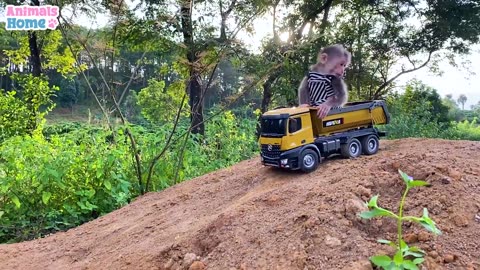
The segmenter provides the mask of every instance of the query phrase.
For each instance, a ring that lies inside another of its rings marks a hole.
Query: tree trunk
[[[362,17],[363,15],[360,8],[357,12],[358,25],[357,48],[357,52],[356,54],[358,63],[356,75],[356,82],[357,98],[360,99],[362,98],[361,87],[361,80],[363,71],[362,54]]]
[[[41,65],[40,54],[37,42],[37,37],[35,32],[31,31],[30,33],[29,31],[29,39],[30,59],[30,63],[32,67],[32,75],[36,77],[38,77],[41,75],[42,71]]]
[[[257,138],[259,137],[261,130],[261,115],[268,110],[268,107],[271,101],[271,99],[273,95],[272,90],[272,86],[275,80],[278,76],[281,73],[277,71],[270,75],[266,82],[263,85],[263,96],[261,106],[261,113],[257,122],[257,128],[256,132]]]
[[[320,26],[320,34],[325,30],[326,24],[328,21],[329,11],[332,5],[333,0],[326,0],[323,5],[320,6],[310,14],[310,16],[305,17],[301,25],[298,29],[290,29],[294,34],[289,37],[289,43],[293,44],[297,44],[302,36],[303,30],[307,23],[314,21],[318,15],[323,12],[322,22]],[[261,110],[262,114],[266,111],[271,101],[273,95],[272,90],[272,86],[276,79],[283,72],[284,68],[282,66],[280,69],[270,75],[266,81],[263,85],[263,97],[262,101]],[[260,116],[257,122],[257,138],[260,134]],[[279,35],[276,33],[275,22],[276,22],[274,19],[273,24],[274,37]],[[276,1],[274,7],[275,12],[276,5],[280,2]],[[303,57],[301,55],[296,57]]]
[[[198,134],[205,135],[205,128],[203,116],[204,100],[203,95],[204,95],[200,79],[200,75],[194,72],[190,77],[188,84],[189,104],[191,109],[191,125],[193,134]]]
[[[182,1],[181,14],[181,22],[184,41],[187,48],[187,58],[190,64],[190,77],[187,84],[187,93],[189,96],[189,101],[191,113],[191,122],[192,134],[199,134],[204,135],[205,128],[203,121],[203,90],[200,81],[200,75],[193,65],[198,59],[196,55],[196,50],[194,45],[193,36],[192,14],[193,0]]]
[[[37,37],[35,31],[29,31],[28,36],[30,56],[29,60],[32,73],[33,77],[40,77],[42,73],[41,61],[40,56],[40,51],[38,46]],[[28,130],[32,132],[37,128],[37,115],[38,113],[33,104],[32,100],[29,99],[34,97],[32,96],[26,100],[28,109],[32,117],[29,118],[27,125]],[[32,5],[39,6],[40,4],[38,0],[32,0]]]
[[[29,31],[29,39],[30,59],[30,63],[32,67],[32,75],[36,77],[40,76],[42,72],[40,56],[40,52],[38,46],[36,33],[33,31]],[[39,6],[40,4],[38,0],[32,0],[32,4],[35,6]]]

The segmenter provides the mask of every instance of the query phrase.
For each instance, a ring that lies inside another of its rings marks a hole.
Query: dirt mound
[[[398,167],[418,179],[426,179],[432,186],[412,189],[406,201],[405,214],[420,216],[424,207],[429,209],[431,218],[436,221],[443,234],[435,238],[417,225],[404,225],[407,241],[429,252],[423,269],[480,269],[480,143],[473,142],[418,139],[408,139],[395,141],[382,141],[379,154],[350,160],[335,158],[326,161],[312,174],[281,171],[259,165],[259,159],[255,158],[192,180],[158,193],[150,193],[121,209],[76,228],[34,241],[0,246],[0,269],[250,269],[372,269],[367,257],[383,252],[391,254],[392,249],[376,242],[377,238],[396,240],[396,223],[387,219],[361,220],[355,215],[364,209],[363,202],[379,193],[378,205],[396,211],[404,185],[397,172]]]

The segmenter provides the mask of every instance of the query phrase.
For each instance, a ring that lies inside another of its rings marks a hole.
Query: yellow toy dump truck
[[[379,138],[387,134],[378,130],[374,125],[381,125],[390,123],[390,116],[384,100],[374,100],[372,101],[351,102],[340,108],[332,109],[324,119],[318,119],[316,109],[311,107],[296,107],[275,109],[264,113],[261,118],[261,133],[259,139],[261,150],[261,161],[263,165],[310,172],[315,170],[321,162],[322,158],[326,158],[333,154],[340,154],[344,157],[351,158],[357,157],[362,154],[369,155],[377,153],[379,146]]]

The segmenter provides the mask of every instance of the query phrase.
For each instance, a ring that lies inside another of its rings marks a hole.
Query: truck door
[[[290,149],[311,143],[313,142],[313,137],[311,123],[309,119],[308,114],[304,114],[302,115],[290,116],[287,129],[288,131],[288,136],[286,136],[286,149]]]

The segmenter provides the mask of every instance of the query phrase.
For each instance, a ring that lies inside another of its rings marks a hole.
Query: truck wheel
[[[362,151],[362,145],[358,139],[354,138],[352,138],[349,142],[341,145],[341,154],[343,157],[350,158],[355,158],[361,155]]]
[[[310,149],[305,149],[301,154],[299,159],[300,165],[300,169],[304,172],[308,173],[313,171],[318,167],[319,161],[319,157],[317,153],[314,150]]]
[[[362,145],[363,153],[367,155],[372,155],[378,152],[379,146],[379,141],[376,135],[370,135],[362,138],[361,143]]]

